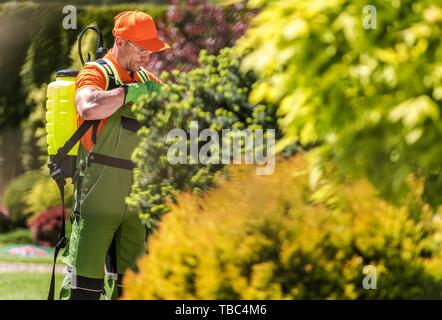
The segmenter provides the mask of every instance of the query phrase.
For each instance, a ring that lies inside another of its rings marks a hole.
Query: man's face
[[[144,50],[135,44],[128,40],[122,39],[121,47],[120,48],[121,52],[121,56],[124,57],[122,63],[123,67],[128,71],[132,72],[136,72],[140,70],[141,66],[146,64],[148,62],[151,51]]]

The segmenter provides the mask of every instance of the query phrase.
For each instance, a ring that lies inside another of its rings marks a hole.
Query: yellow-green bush
[[[29,171],[11,182],[6,189],[3,199],[5,206],[8,209],[12,225],[12,227],[25,227],[28,219],[47,209],[61,204],[60,194],[56,183],[49,175],[46,170],[39,170]],[[73,185],[68,178],[65,188],[65,201],[66,211],[71,206],[73,195]]]
[[[42,179],[42,175],[40,171],[29,171],[14,179],[7,187],[3,196],[2,201],[9,213],[9,217],[13,228],[18,227],[26,227],[26,221],[32,213],[27,209],[26,198],[29,193],[35,185],[37,183]]]
[[[253,166],[233,166],[228,180],[217,179],[220,187],[201,197],[188,193],[180,194],[170,213],[165,215],[157,231],[148,242],[149,253],[138,261],[139,273],[128,272],[125,278],[125,299],[298,299],[431,298],[440,298],[442,227],[440,215],[433,216],[430,209],[416,200],[417,215],[405,207],[398,208],[381,200],[370,185],[364,181],[349,182],[344,185],[337,185],[322,198],[310,189],[307,165],[302,156],[277,162],[275,174],[268,176],[256,176]],[[377,273],[377,289],[365,290],[362,285],[365,275],[362,270],[367,265],[375,265]],[[335,201],[323,201],[332,196]]]
[[[336,172],[369,179],[386,199],[399,204],[410,191],[407,182],[409,175],[417,175],[424,179],[426,186],[423,198],[435,208],[442,203],[442,146],[440,142],[442,135],[442,74],[441,70],[442,52],[442,15],[441,2],[432,0],[403,0],[399,1],[369,0],[299,0],[295,1],[279,0],[250,0],[249,3],[263,8],[242,40],[239,48],[253,48],[243,61],[242,66],[245,70],[251,69],[258,73],[259,79],[250,96],[252,101],[265,99],[279,105],[280,124],[285,134],[278,147],[297,141],[303,145],[320,144],[316,156],[318,166],[334,163]]]
[[[56,183],[49,175],[43,176],[33,187],[31,191],[27,194],[25,198],[27,206],[27,210],[35,214],[38,214],[45,210],[50,208],[61,204],[60,192]],[[73,194],[73,185],[69,182],[72,180],[67,180],[65,187],[65,206],[67,210],[71,205]]]

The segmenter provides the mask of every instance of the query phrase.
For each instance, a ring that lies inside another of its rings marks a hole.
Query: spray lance
[[[83,67],[85,63],[83,59],[81,48],[81,41],[83,36],[86,31],[90,30],[94,30],[97,34],[98,39],[96,48],[95,55],[96,60],[102,58],[107,53],[107,49],[103,47],[103,39],[101,31],[97,26],[89,26],[85,28],[84,28],[79,35],[78,40],[78,53]],[[86,62],[90,62],[90,53],[88,53]]]

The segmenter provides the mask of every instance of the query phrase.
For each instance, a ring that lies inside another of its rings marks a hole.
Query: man
[[[158,37],[156,28],[151,16],[139,11],[126,11],[116,15],[113,33],[115,39],[113,48],[102,59],[86,64],[77,77],[75,101],[78,113],[78,127],[86,120],[97,120],[94,126],[82,137],[77,160],[77,174],[74,180],[75,186],[72,216],[72,231],[68,247],[63,254],[63,260],[68,266],[68,272],[64,280],[60,294],[60,299],[99,299],[103,289],[106,263],[106,276],[121,285],[121,277],[127,268],[136,269],[136,258],[144,252],[144,245],[146,238],[146,230],[136,213],[128,210],[124,199],[130,194],[133,164],[130,160],[131,154],[138,142],[136,132],[139,126],[130,107],[138,98],[159,90],[160,80],[140,66],[148,61],[150,53],[171,48]],[[113,299],[122,292],[119,289],[113,291]]]

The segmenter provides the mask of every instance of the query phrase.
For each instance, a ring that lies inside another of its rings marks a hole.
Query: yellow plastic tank
[[[47,90],[46,113],[46,127],[48,150],[48,155],[55,155],[58,149],[63,146],[68,139],[73,135],[77,128],[77,115],[75,103],[75,81],[78,71],[76,70],[61,70],[56,72],[56,81],[50,83]],[[77,155],[79,143],[77,143],[67,155]]]

